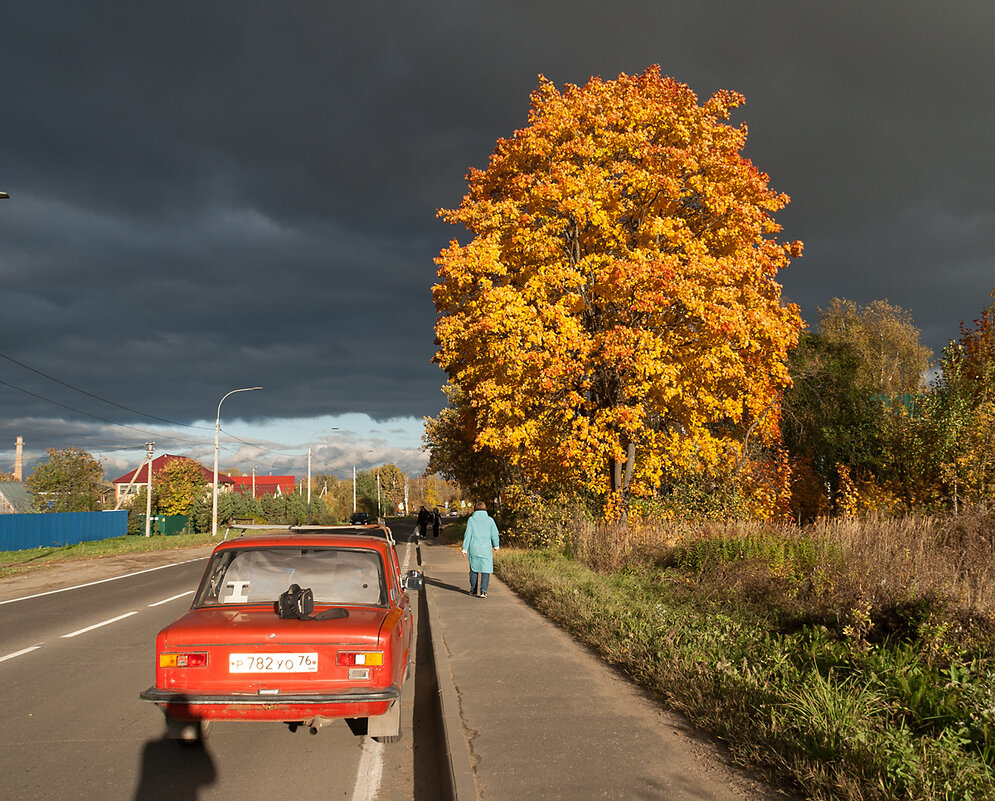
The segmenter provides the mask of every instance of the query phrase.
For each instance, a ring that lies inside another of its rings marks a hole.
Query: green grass
[[[218,542],[221,536],[213,538],[208,534],[184,534],[172,536],[155,536],[149,537],[130,535],[71,545],[0,552],[0,578],[23,573],[58,564],[123,554],[186,548]]]
[[[706,590],[708,562],[717,569],[736,558],[728,542],[711,549],[704,545],[693,558],[672,560],[664,567],[648,561],[598,573],[556,551],[501,550],[495,571],[517,593],[696,723],[727,742],[737,762],[763,769],[813,799],[933,801],[995,798],[995,677],[990,640],[949,644],[944,624],[927,617],[915,635],[870,637],[874,622],[860,614],[838,615],[838,625],[804,621],[804,616],[779,614],[775,603],[739,602],[732,591],[721,595]],[[762,559],[776,581],[784,580],[783,551],[756,542],[742,546],[744,565]],[[786,555],[817,569],[808,545]]]

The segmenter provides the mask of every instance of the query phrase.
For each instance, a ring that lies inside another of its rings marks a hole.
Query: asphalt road
[[[215,723],[205,747],[184,747],[164,738],[164,723],[159,709],[138,699],[138,693],[153,684],[154,634],[185,611],[203,570],[205,558],[53,593],[54,586],[31,589],[51,593],[28,599],[4,590],[0,605],[0,794],[6,801],[79,799],[196,800],[274,801],[287,798],[373,800],[434,798],[436,777],[426,766],[435,764],[433,722],[418,686],[418,670],[408,684],[401,743],[385,746],[352,732],[344,722],[325,727],[314,737],[302,729],[293,735],[281,724]],[[93,579],[81,572],[74,578],[64,573],[56,584],[73,587]],[[179,561],[192,557],[180,550],[172,558]],[[399,544],[399,556],[403,562],[408,544]]]

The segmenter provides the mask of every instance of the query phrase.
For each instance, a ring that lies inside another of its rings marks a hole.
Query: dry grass
[[[806,527],[740,522],[638,521],[625,528],[576,522],[568,546],[573,555],[597,571],[612,572],[634,566],[675,567],[698,578],[693,589],[699,597],[713,595],[746,603],[764,611],[777,610],[785,621],[821,622],[836,627],[851,625],[862,615],[870,616],[865,635],[902,634],[928,620],[949,622],[955,630],[987,636],[995,631],[995,511],[976,509],[959,515],[824,520]]]

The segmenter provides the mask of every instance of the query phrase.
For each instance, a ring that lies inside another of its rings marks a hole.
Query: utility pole
[[[154,450],[155,442],[146,442],[146,448],[147,452],[146,456],[148,475],[145,524],[145,537],[150,537],[151,527],[151,502],[153,483],[152,455]]]
[[[256,468],[254,465],[252,468],[252,498],[255,499],[256,495]]]

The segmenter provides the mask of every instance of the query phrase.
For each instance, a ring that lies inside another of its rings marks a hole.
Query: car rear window
[[[385,605],[387,596],[381,558],[377,552],[357,549],[283,548],[231,549],[215,554],[197,596],[195,606],[274,602],[293,584],[312,589],[316,604],[351,605]]]

